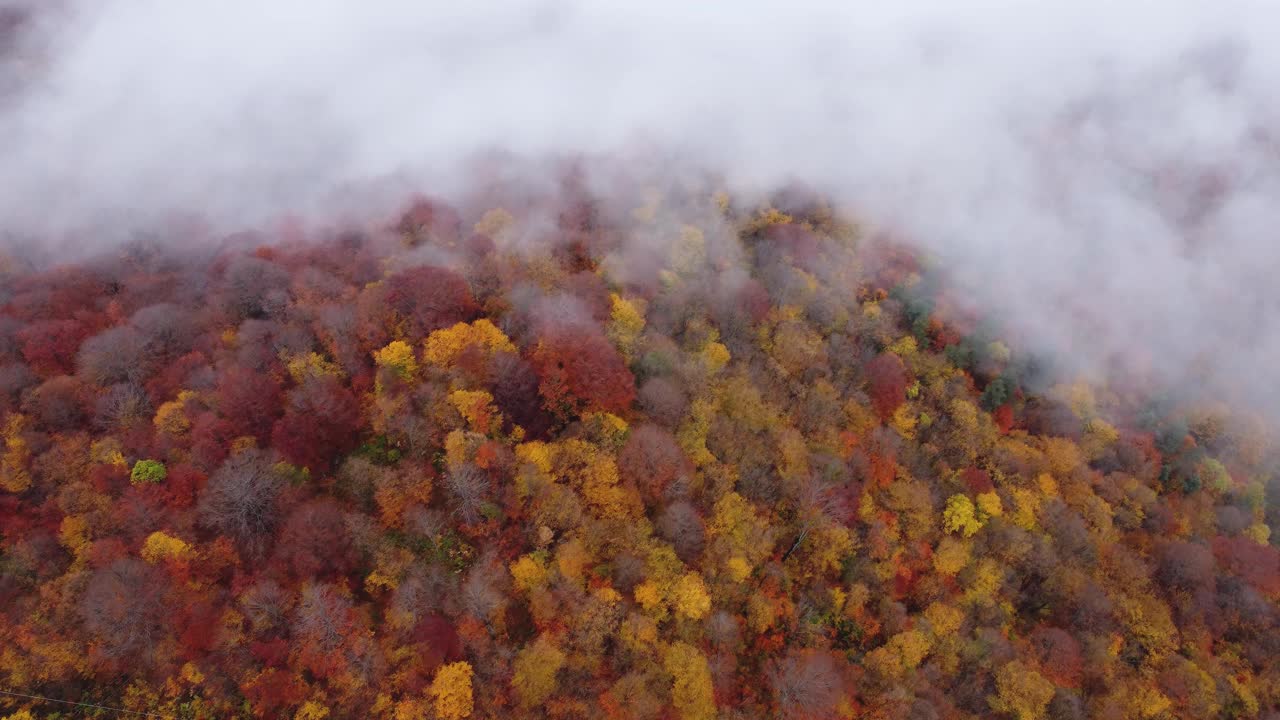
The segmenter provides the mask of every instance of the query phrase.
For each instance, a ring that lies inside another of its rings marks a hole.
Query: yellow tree
[[[694,647],[680,641],[670,646],[663,655],[663,666],[673,679],[672,694],[672,701],[683,720],[714,720],[716,713],[710,671],[705,657]]]
[[[469,663],[463,661],[446,664],[439,669],[430,687],[429,692],[434,701],[436,715],[445,720],[461,720],[470,716],[473,710],[473,695],[472,686],[473,670]]]
[[[1019,720],[1039,720],[1045,717],[1045,711],[1054,694],[1054,685],[1035,670],[1018,660],[1014,660],[1001,668],[996,674],[997,695],[989,698],[990,705],[997,711],[1011,715]]]
[[[557,674],[565,664],[566,656],[557,646],[554,640],[545,634],[538,637],[536,641],[520,651],[514,662],[512,685],[524,707],[531,708],[540,704],[553,694],[557,685]]]

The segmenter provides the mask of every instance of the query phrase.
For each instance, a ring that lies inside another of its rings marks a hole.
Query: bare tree
[[[86,630],[98,640],[96,650],[109,660],[142,660],[165,633],[164,620],[167,608],[166,598],[167,582],[164,576],[152,566],[136,558],[122,558],[94,572],[90,579],[81,604],[81,614]]]
[[[468,464],[447,473],[445,480],[445,486],[452,504],[454,515],[465,524],[472,524],[480,522],[483,516],[481,511],[487,500],[491,487],[490,479],[484,471],[472,465]]]
[[[137,382],[146,378],[152,365],[152,360],[148,355],[144,346],[144,336],[135,328],[127,325],[110,328],[88,339],[81,345],[77,360],[78,372],[89,382],[102,386],[125,382]]]
[[[273,469],[268,453],[257,450],[247,450],[228,459],[210,478],[201,496],[198,509],[203,523],[232,538],[250,555],[261,555],[277,522],[277,500],[284,486],[283,478]]]
[[[828,653],[810,650],[791,652],[784,658],[775,662],[769,671],[769,682],[780,718],[825,717],[839,699],[841,688],[841,678],[834,661]]]
[[[100,427],[110,430],[127,427],[140,420],[149,420],[152,415],[151,401],[145,389],[135,383],[119,383],[110,387],[95,403],[95,420]]]

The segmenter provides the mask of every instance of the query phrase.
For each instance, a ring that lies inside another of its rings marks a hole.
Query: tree
[[[711,676],[705,657],[694,647],[686,643],[676,642],[663,653],[663,666],[672,679],[672,701],[683,720],[713,720],[716,714],[716,707],[713,694]]]
[[[335,460],[356,447],[359,443],[363,420],[362,410],[356,397],[334,377],[310,377],[301,385],[288,392],[284,415],[272,427],[272,443],[292,464],[319,472],[328,472]]]
[[[537,640],[520,651],[513,664],[514,673],[511,682],[523,707],[532,708],[540,705],[555,692],[557,684],[557,674],[565,664],[566,656],[557,646],[552,638],[544,634],[539,636]]]
[[[997,695],[989,699],[991,707],[997,711],[1008,714],[1020,720],[1039,720],[1045,717],[1045,712],[1054,694],[1054,685],[1036,671],[1019,660],[1015,660],[1006,664],[997,671],[996,676]]]
[[[131,470],[130,479],[131,483],[136,485],[161,483],[167,476],[167,471],[165,465],[159,461],[147,459],[136,462]]]
[[[26,363],[36,372],[45,377],[69,374],[73,372],[78,347],[86,335],[91,331],[80,321],[67,319],[35,321],[17,333],[16,338],[21,347],[21,354]]]
[[[873,408],[882,421],[888,422],[893,416],[895,412],[906,400],[906,392],[907,378],[905,366],[899,357],[891,353],[881,353],[867,365],[868,392]]]
[[[623,480],[632,483],[640,490],[642,497],[649,506],[660,504],[669,488],[675,485],[686,485],[693,475],[693,467],[670,432],[656,425],[642,424],[632,429],[625,444],[618,455],[618,469]]]
[[[466,280],[460,274],[442,267],[425,265],[396,273],[379,284],[368,287],[361,294],[357,304],[358,328],[367,350],[371,352],[397,339],[416,343],[433,331],[470,320],[478,309]]]
[[[786,657],[771,664],[768,679],[779,718],[817,718],[830,716],[840,698],[842,683],[834,661],[828,653],[811,650],[789,652]]]
[[[563,419],[593,411],[618,414],[628,410],[635,397],[634,377],[615,348],[596,330],[574,326],[550,329],[541,336],[531,359],[540,379],[539,389],[546,408]]]
[[[237,435],[250,435],[265,443],[270,435],[273,423],[280,409],[280,382],[270,375],[234,366],[219,377],[214,394],[214,403],[218,411],[231,425]]]
[[[433,699],[436,714],[444,720],[461,720],[470,716],[474,707],[472,691],[473,670],[468,662],[454,662],[442,666],[437,672],[429,691]]]
[[[264,549],[277,522],[277,503],[284,486],[283,479],[273,466],[268,455],[262,451],[250,449],[233,456],[214,472],[200,496],[198,511],[204,523],[234,540],[250,555],[259,555]]]
[[[164,578],[155,568],[140,560],[132,558],[121,558],[91,574],[79,609],[86,629],[96,641],[95,653],[110,662],[145,663],[166,630],[164,619],[168,610],[168,585]]]
[[[80,374],[93,384],[101,386],[129,382],[140,382],[148,376],[154,360],[148,353],[144,345],[144,336],[136,329],[128,325],[110,328],[84,341],[80,348],[76,363]]]

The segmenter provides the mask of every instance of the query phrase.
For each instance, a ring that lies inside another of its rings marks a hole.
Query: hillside
[[[1037,358],[950,291],[943,270],[801,193],[750,204],[702,187],[636,191],[608,202],[569,183],[565,189],[452,204],[424,198],[384,224],[324,230],[294,225],[209,242],[167,237],[48,267],[13,253],[0,267],[0,690],[180,718],[626,718],[638,720],[747,718],[1256,718],[1280,713],[1276,453],[1265,425],[1146,382],[1075,378],[1069,359]],[[0,695],[0,718],[79,718],[84,708]]]

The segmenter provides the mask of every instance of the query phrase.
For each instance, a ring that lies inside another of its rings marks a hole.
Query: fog
[[[719,172],[741,191],[765,191],[799,179],[928,252],[981,307],[999,313],[1027,343],[1086,373],[1119,362],[1150,369],[1171,384],[1217,393],[1280,416],[1273,369],[1280,356],[1280,245],[1280,163],[1277,156],[1280,6],[1268,1],[1021,0],[740,3],[490,2],[303,0],[114,0],[0,1],[18,22],[0,35],[0,242],[41,241],[77,250],[98,249],[176,213],[196,212],[220,229],[233,230],[286,214],[373,213],[414,189],[465,193],[467,160],[495,149],[529,161],[574,154],[619,158],[674,157],[666,172]]]

